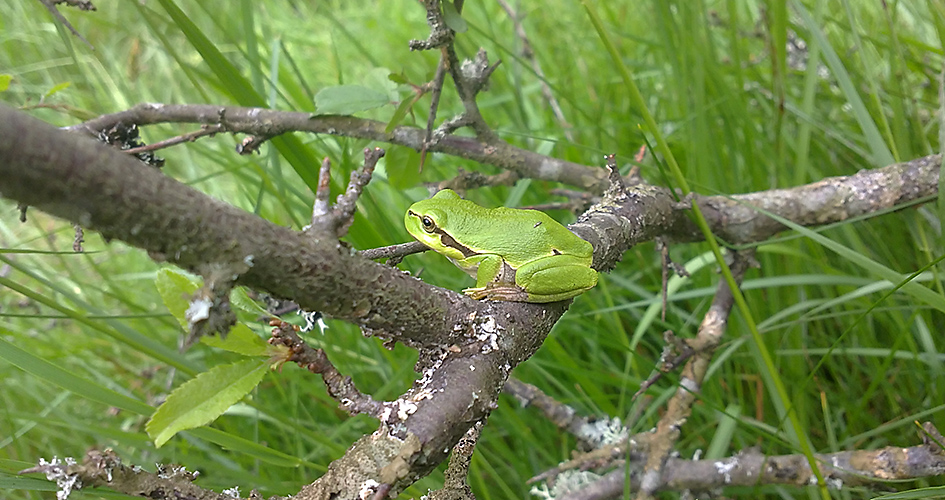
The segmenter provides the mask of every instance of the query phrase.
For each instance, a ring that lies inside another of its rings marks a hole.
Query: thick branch
[[[157,463],[158,473],[150,473],[140,467],[124,465],[119,457],[110,450],[101,451],[93,450],[88,453],[83,463],[79,464],[69,457],[64,460],[54,459],[49,462],[41,459],[38,466],[21,471],[20,474],[37,473],[44,473],[49,481],[55,480],[60,488],[60,493],[68,497],[71,491],[89,487],[106,487],[124,494],[149,498],[170,498],[196,500],[231,500],[238,499],[234,492],[219,493],[200,487],[193,483],[198,474],[177,466],[167,467]]]
[[[107,239],[119,239],[150,252],[155,257],[194,271],[214,263],[249,269],[235,279],[237,283],[293,300],[306,310],[315,310],[357,323],[369,329],[412,344],[450,342],[460,336],[452,328],[469,312],[454,306],[462,299],[452,292],[430,293],[433,288],[397,270],[354,256],[329,232],[303,234],[276,225],[190,188],[99,142],[53,128],[22,113],[0,106],[0,194],[99,232]],[[437,340],[435,332],[454,332]]]
[[[729,244],[745,244],[761,241],[787,228],[755,208],[770,212],[805,226],[815,226],[838,222],[916,202],[937,194],[941,156],[933,155],[877,169],[861,171],[851,176],[827,178],[819,182],[790,189],[764,191],[728,197],[716,196],[711,197],[697,196],[691,202],[699,204],[715,235]],[[628,248],[659,236],[682,242],[702,240],[702,234],[688,216],[688,204],[676,202],[667,189],[649,185],[630,186],[626,191],[613,190],[571,226],[572,231],[592,243],[595,249],[595,269],[608,271]]]

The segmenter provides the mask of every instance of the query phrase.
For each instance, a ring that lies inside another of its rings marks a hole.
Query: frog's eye
[[[432,217],[426,215],[421,217],[421,221],[423,228],[426,232],[431,233],[436,229],[436,224]]]

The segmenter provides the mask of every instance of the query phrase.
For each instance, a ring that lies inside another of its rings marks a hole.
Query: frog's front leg
[[[501,257],[497,255],[485,255],[480,257],[476,276],[478,285],[474,288],[468,288],[464,290],[465,294],[477,300],[484,299],[525,302],[529,301],[529,295],[525,290],[516,284],[516,271]]]

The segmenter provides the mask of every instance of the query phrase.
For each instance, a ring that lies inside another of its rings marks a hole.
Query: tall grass
[[[646,2],[587,2],[597,12],[693,189],[701,194],[731,194],[798,185],[939,152],[945,10],[935,2],[764,2],[654,0]],[[23,353],[16,364],[0,359],[0,486],[12,498],[49,498],[47,482],[8,475],[45,456],[81,456],[91,447],[112,447],[129,463],[176,462],[201,471],[203,486],[260,488],[264,495],[294,493],[376,422],[340,413],[318,380],[293,367],[268,375],[256,392],[211,426],[219,433],[190,432],[155,450],[143,431],[147,408],[195,373],[232,359],[229,354],[198,346],[181,355],[176,348],[181,333],[153,288],[157,264],[139,251],[86,233],[86,254],[72,255],[72,227],[32,209],[22,225],[11,202],[0,205],[0,339]],[[98,12],[62,11],[95,48],[94,52],[56,24],[38,1],[0,1],[0,73],[13,76],[0,100],[61,126],[144,102],[238,104],[311,111],[317,90],[346,82],[384,89],[388,72],[401,73],[414,84],[430,80],[437,54],[409,52],[406,41],[428,35],[423,12],[414,1],[392,0],[375,9],[347,2],[181,2],[127,2],[98,2]],[[942,315],[902,290],[887,296],[882,273],[857,264],[864,258],[898,273],[911,273],[943,255],[941,211],[933,204],[835,226],[818,233],[846,251],[805,235],[758,244],[760,269],[748,273],[745,296],[808,438],[817,452],[916,444],[913,420],[930,420],[945,429],[945,346]],[[644,141],[636,108],[580,3],[553,1],[523,5],[524,28],[573,134],[571,141],[551,111],[507,15],[493,2],[468,2],[463,13],[470,29],[456,40],[462,58],[482,47],[502,63],[480,101],[485,118],[505,140],[578,163],[600,164],[602,154],[614,152],[626,166]],[[579,297],[537,355],[514,373],[590,416],[636,416],[634,432],[652,428],[676,379],[670,375],[649,391],[650,405],[635,412],[629,398],[652,370],[662,348],[661,331],[693,336],[718,278],[702,244],[671,246],[671,257],[693,269],[691,278],[678,279],[665,321],[659,319],[660,264],[652,245],[634,247],[596,289]],[[336,189],[359,163],[363,140],[295,135],[253,157],[233,153],[238,138],[221,135],[159,153],[167,159],[166,174],[279,224],[300,227],[310,214],[312,173],[323,156],[332,158]],[[722,457],[755,445],[772,454],[799,453],[771,395],[744,322],[735,314],[679,445],[682,457],[701,449]],[[574,441],[505,395],[486,427],[472,464],[471,484],[480,499],[525,498],[527,478],[569,457]],[[346,323],[329,321],[331,329],[310,339],[325,348],[339,368],[377,398],[394,398],[412,382],[415,354],[401,345],[390,352]],[[403,162],[416,162],[415,154],[394,146],[362,198],[347,242],[360,249],[407,241],[402,211],[428,192],[397,177]],[[467,195],[486,205],[547,203],[552,183],[532,181],[515,188],[482,189]],[[468,279],[441,257],[409,256],[403,266],[435,284],[458,290]],[[424,182],[446,179],[462,168],[494,173],[496,168],[435,154],[417,177]],[[807,490],[761,486],[733,495],[803,497]],[[159,126],[142,131],[148,143],[192,129],[184,126]],[[943,290],[939,266],[932,266],[918,281],[940,296]],[[441,118],[462,110],[450,88],[441,102]],[[644,177],[657,184],[664,180],[651,156],[642,165]],[[407,492],[416,496],[443,483],[438,472]],[[425,124],[428,99],[422,99],[406,121]],[[363,115],[388,120],[394,104]],[[868,490],[847,490],[845,498],[869,498]],[[65,385],[56,366],[76,379]]]

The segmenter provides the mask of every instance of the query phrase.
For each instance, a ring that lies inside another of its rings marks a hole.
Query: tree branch
[[[231,132],[269,137],[293,131],[317,133],[372,140],[400,145],[421,151],[426,143],[427,130],[406,126],[397,126],[389,134],[385,131],[387,123],[347,116],[321,115],[299,112],[278,111],[268,109],[189,104],[168,105],[148,103],[138,105],[128,110],[103,116],[64,129],[74,131],[81,131],[94,136],[98,131],[110,128],[119,123],[145,125],[164,123],[194,123],[211,125],[222,124]],[[448,135],[428,146],[426,151],[444,153],[511,170],[524,177],[561,182],[600,192],[606,188],[606,173],[601,169],[553,158],[513,146],[499,138],[487,143],[475,138]]]
[[[670,458],[666,463],[662,479],[657,490],[691,490],[702,491],[727,486],[752,486],[781,484],[799,486],[816,484],[816,480],[804,455],[767,456],[754,450],[750,450],[729,458],[716,460],[690,460]],[[877,450],[861,450],[815,455],[828,486],[835,488],[872,484],[885,481],[910,480],[945,475],[945,456],[939,448],[928,445],[922,445],[907,448],[887,447]],[[623,493],[626,470],[620,468],[607,474],[591,487],[578,492],[560,496],[559,500],[596,500],[620,497]],[[631,491],[637,491],[640,485],[640,474],[630,475]]]

